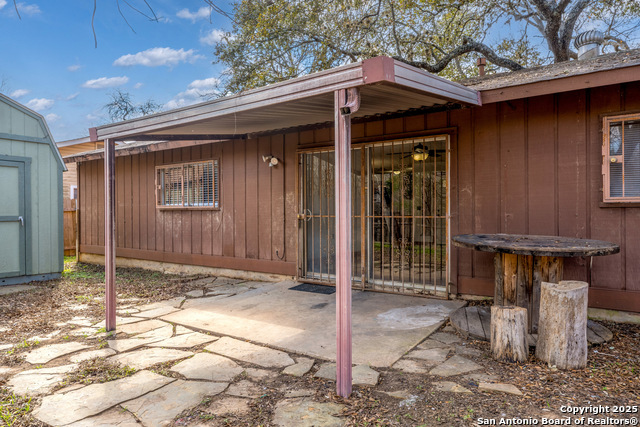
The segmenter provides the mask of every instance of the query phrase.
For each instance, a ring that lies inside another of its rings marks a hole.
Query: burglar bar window
[[[603,134],[604,134],[603,152],[604,202],[640,202],[640,114],[609,117],[604,118]]]
[[[187,163],[177,165],[161,166],[156,168],[156,185],[157,191],[156,195],[158,207],[195,208],[219,208],[219,170],[218,159],[210,161]]]

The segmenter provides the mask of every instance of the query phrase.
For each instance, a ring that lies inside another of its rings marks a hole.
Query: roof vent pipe
[[[481,57],[477,59],[477,65],[479,69],[479,75],[484,77],[485,73],[486,59],[487,58]]]
[[[597,30],[590,30],[580,34],[575,38],[574,45],[578,50],[578,60],[589,59],[598,56],[600,53],[600,47],[604,41],[604,37],[603,33]]]

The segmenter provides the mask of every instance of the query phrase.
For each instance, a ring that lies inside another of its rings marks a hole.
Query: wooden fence
[[[71,256],[76,255],[77,229],[77,213],[76,200],[69,199],[65,199],[63,203],[63,224],[64,246],[64,256]]]

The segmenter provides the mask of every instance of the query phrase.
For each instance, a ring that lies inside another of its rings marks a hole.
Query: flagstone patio
[[[188,299],[178,311],[162,316],[163,320],[220,335],[226,335],[265,344],[275,348],[329,360],[335,360],[336,350],[335,296],[289,289],[298,284],[289,280],[277,283],[261,284],[253,282],[242,286],[242,291],[234,295]],[[353,333],[353,363],[387,368],[441,326],[451,313],[464,304],[460,301],[429,299],[369,292],[353,291]]]
[[[177,416],[209,399],[221,395],[206,411],[212,415],[246,411],[250,402],[260,398],[269,382],[279,375],[306,376],[335,381],[335,296],[289,290],[294,282],[244,284],[234,295],[228,282],[219,282],[219,290],[213,282],[207,293],[190,292],[182,298],[133,309],[130,316],[119,318],[117,334],[107,340],[108,347],[101,349],[97,341],[69,342],[39,346],[25,354],[26,360],[35,366],[18,373],[0,366],[0,375],[9,376],[8,386],[18,394],[45,395],[33,414],[39,420],[50,425],[94,426],[107,425],[128,425],[159,426],[167,424]],[[380,379],[380,368],[429,374],[436,380],[447,377],[437,385],[443,392],[468,393],[468,389],[455,382],[455,376],[472,373],[483,375],[482,366],[464,357],[466,349],[455,334],[447,332],[433,333],[462,302],[425,299],[353,291],[354,384],[374,388]],[[343,404],[314,401],[313,393],[287,389],[276,405],[272,422],[280,426],[344,425],[344,420],[340,415]],[[99,357],[137,369],[133,375],[104,383],[74,386],[52,392],[79,363],[91,357]],[[514,386],[489,384],[490,378],[481,376],[486,391],[516,393]],[[83,327],[96,335],[104,336],[99,324]],[[152,366],[169,366],[152,372]]]

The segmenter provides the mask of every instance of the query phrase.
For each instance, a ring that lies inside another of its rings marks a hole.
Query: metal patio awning
[[[479,92],[451,82],[387,57],[378,57],[212,101],[162,113],[90,129],[91,140],[104,140],[105,206],[105,295],[106,329],[110,331],[116,329],[115,252],[115,141],[131,139],[146,140],[211,140],[246,138],[247,135],[320,123],[334,122],[335,137],[336,245],[336,277],[337,393],[344,397],[350,396],[352,386],[351,297],[351,165],[351,123],[353,119],[451,103],[474,106],[481,105]]]
[[[481,105],[479,92],[387,57],[378,57],[251,90],[240,94],[122,122],[101,126],[91,130],[93,140],[113,139],[118,140],[133,139],[137,136],[156,137],[160,139],[177,135],[181,137],[215,135],[244,135],[334,121],[333,95],[336,90],[350,88],[359,88],[361,100],[360,110],[351,119],[452,103],[472,106]]]

